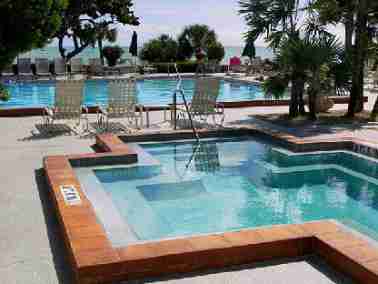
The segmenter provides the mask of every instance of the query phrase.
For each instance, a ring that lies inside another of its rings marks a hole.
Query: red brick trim
[[[342,227],[335,223],[327,220],[296,225],[282,225],[241,231],[143,243],[120,248],[114,248],[108,239],[106,233],[97,219],[94,209],[82,190],[78,180],[71,165],[72,161],[83,158],[94,159],[103,154],[87,154],[89,155],[53,156],[46,157],[43,162],[47,180],[50,187],[51,197],[56,209],[63,234],[63,238],[70,255],[70,261],[75,274],[77,283],[104,283],[120,280],[125,280],[176,273],[181,273],[248,263],[286,257],[296,257],[314,253],[322,257],[331,265],[360,283],[373,284],[378,283],[378,250],[367,242],[351,233],[343,231]],[[102,135],[97,138],[97,142],[106,150],[114,150],[115,153],[107,153],[107,155],[117,155],[130,149],[113,135]],[[81,198],[81,204],[69,206],[65,202],[60,189],[61,185],[74,185]]]

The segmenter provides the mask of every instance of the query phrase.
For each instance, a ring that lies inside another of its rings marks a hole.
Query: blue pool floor
[[[10,92],[10,100],[6,102],[0,102],[0,108],[42,107],[54,105],[55,89],[55,82],[32,82],[8,83],[7,86]],[[137,95],[139,104],[150,106],[165,106],[172,103],[174,90],[176,89],[177,79],[146,79],[137,82],[137,89],[138,93]],[[231,82],[222,80],[218,100],[227,102],[256,100],[267,99],[264,94],[260,86],[250,83]],[[84,95],[84,100],[83,104],[87,106],[103,106],[107,105],[107,86],[108,84],[106,80],[87,80],[85,84]],[[193,79],[184,79],[182,85],[188,100],[192,99],[195,84]],[[177,99],[181,102],[181,98]]]
[[[364,159],[354,154],[346,152],[333,152],[318,154],[304,154],[298,155],[282,150],[273,148],[270,144],[249,139],[232,139],[225,141],[218,140],[203,142],[199,148],[195,143],[169,143],[145,145],[144,149],[159,161],[160,165],[110,168],[94,168],[93,173],[120,214],[139,240],[149,240],[243,229],[276,224],[291,224],[323,219],[336,219],[374,237],[378,237],[378,195],[377,164],[375,160]]]

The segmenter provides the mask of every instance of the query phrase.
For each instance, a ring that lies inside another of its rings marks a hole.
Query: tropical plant
[[[334,64],[338,61],[338,54],[340,53],[341,47],[339,43],[333,38],[319,38],[314,39],[306,40],[308,45],[308,53],[310,56],[308,63],[308,68],[310,73],[310,77],[308,81],[309,86],[308,91],[309,97],[309,101],[310,119],[316,119],[316,115],[317,111],[316,106],[316,99],[318,95],[325,92],[326,93],[330,91],[332,87],[330,78],[329,74],[330,66]]]
[[[168,35],[163,34],[157,38],[151,40],[144,45],[140,53],[140,58],[149,62],[155,63],[162,62],[172,62],[177,60],[178,45],[177,42]]]
[[[336,23],[341,22],[345,24],[346,44],[346,48],[349,59],[353,66],[352,71],[352,80],[350,98],[347,115],[353,117],[355,113],[363,110],[364,78],[364,70],[368,55],[369,45],[373,35],[372,31],[377,27],[378,11],[378,5],[377,1],[363,0],[316,0],[313,7],[318,11],[320,19],[325,23]],[[355,37],[354,49],[352,44]]]
[[[40,48],[47,44],[61,24],[61,13],[67,4],[67,0],[37,0],[31,1],[15,0],[9,1],[0,1],[0,70],[13,62],[17,55],[35,48]]]
[[[1,84],[0,85],[0,101],[8,101],[10,99],[10,95],[8,90]]]
[[[103,38],[104,31],[116,24],[120,24],[139,25],[139,20],[132,11],[133,4],[132,0],[70,0],[68,6],[62,14],[62,24],[59,29],[55,34],[59,42],[59,51],[62,57],[68,60],[83,51],[86,47],[95,45],[99,38]],[[74,49],[69,52],[63,47],[63,42],[68,39],[68,40],[72,40]]]
[[[188,60],[192,58],[196,51],[200,49],[204,51],[207,55],[208,59],[213,59],[219,61],[223,60],[224,54],[224,48],[222,44],[217,40],[217,36],[214,30],[212,30],[209,26],[205,25],[197,25],[199,24],[185,27],[181,34],[178,37],[178,60]]]
[[[289,78],[293,81],[292,75],[300,81],[303,87],[307,82],[308,86],[309,102],[310,118],[315,120],[317,111],[316,106],[316,97],[322,93],[326,93],[330,91],[332,87],[331,80],[330,66],[337,64],[340,60],[339,54],[343,52],[340,45],[334,37],[313,37],[307,36],[303,38],[290,39],[283,42],[278,50],[276,59],[277,63],[280,67],[281,71],[280,77],[271,78],[264,84],[266,89],[272,94],[274,90],[278,95],[284,91],[283,84],[288,84],[289,80],[285,81],[279,78]],[[299,104],[304,110],[304,100],[295,102]],[[277,88],[278,84],[282,84],[281,88]],[[303,97],[297,96],[298,100]]]
[[[274,99],[279,99],[283,97],[288,87],[289,82],[289,78],[287,76],[286,78],[284,74],[275,74],[275,75],[268,77],[262,84],[262,88],[266,96],[276,98]]]
[[[122,56],[124,52],[124,51],[121,47],[117,46],[107,46],[103,48],[102,51],[103,54],[106,59],[109,66],[114,66],[118,63],[117,62]]]
[[[341,22],[345,28],[345,49],[347,54],[351,54],[353,45],[353,35],[355,28],[355,21],[356,9],[358,2],[357,0],[347,0],[349,1],[341,0],[316,0],[311,3],[311,9],[318,11],[318,17],[320,22],[324,24],[337,24]]]
[[[280,47],[282,43],[288,40],[294,40],[299,38],[301,24],[304,20],[304,9],[307,2],[303,1],[293,0],[239,0],[240,9],[239,13],[244,16],[245,21],[249,27],[249,31],[245,34],[248,41],[255,41],[262,35],[272,48],[276,49]],[[290,77],[292,85],[290,97],[289,117],[295,117],[299,114],[304,114],[304,106],[299,103],[303,101],[304,85],[304,81],[301,75],[302,71],[292,67]]]

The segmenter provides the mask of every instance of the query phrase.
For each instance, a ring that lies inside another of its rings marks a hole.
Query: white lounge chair
[[[89,59],[88,60],[89,66],[89,70],[88,71],[90,75],[103,75],[105,74],[104,70],[104,66],[102,65],[101,60],[100,58],[91,58]]]
[[[56,82],[55,101],[54,107],[45,109],[44,120],[44,124],[47,126],[53,125],[55,121],[60,120],[77,120],[76,127],[80,125],[83,118],[86,122],[86,130],[88,130],[88,117],[87,119],[88,110],[84,107],[82,105],[84,86],[84,80],[60,80]],[[84,117],[83,114],[83,108],[84,110]]]
[[[62,75],[66,75],[66,66],[65,59],[63,58],[55,58],[54,61],[54,74],[57,76]]]
[[[69,73],[74,74],[82,73],[83,71],[83,62],[82,58],[72,58],[70,61],[71,72]]]
[[[14,73],[12,64],[6,66],[0,71],[1,73],[1,77],[6,78],[10,78],[14,77]]]
[[[373,87],[374,89],[378,89],[378,69],[374,72],[373,79]]]
[[[29,58],[18,58],[17,62],[18,76],[20,80],[20,77],[31,77],[33,80],[34,76],[31,68],[31,59]]]
[[[46,58],[36,58],[35,61],[36,75],[39,76],[44,77],[46,76],[51,77],[51,75],[49,65],[49,60]]]
[[[146,61],[142,61],[140,67],[143,73],[148,74],[155,73],[157,72],[157,68],[155,67],[151,64]]]
[[[193,96],[192,101],[188,106],[189,111],[191,116],[193,120],[198,120],[203,123],[207,123],[209,117],[212,117],[214,124],[219,126],[223,125],[224,119],[225,119],[224,106],[220,103],[216,102],[220,91],[220,84],[219,79],[215,78],[208,78],[197,78],[195,82],[195,92]],[[187,109],[180,107],[178,112],[180,117],[187,121],[188,117]],[[218,124],[216,118],[220,116],[220,121]]]
[[[219,71],[220,67],[219,62],[216,60],[209,60],[206,64],[206,72],[209,73],[217,73]]]
[[[106,108],[100,108],[98,115],[98,124],[101,129],[109,130],[109,120],[115,118],[126,118],[129,124],[133,124],[134,122],[136,128],[139,128],[143,126],[143,106],[137,104],[137,93],[136,80],[132,79],[125,80],[113,80],[109,82],[108,87],[108,104]],[[129,130],[126,126],[124,130]]]

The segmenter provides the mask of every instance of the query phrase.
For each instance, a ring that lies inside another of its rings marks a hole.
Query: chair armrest
[[[217,110],[221,112],[222,113],[224,113],[224,110],[225,108],[223,103],[219,103],[217,102],[215,106]]]
[[[56,108],[49,107],[45,107],[44,110],[44,115],[52,117],[54,115],[55,109]]]
[[[104,107],[99,106],[99,108],[97,114],[101,114],[107,116],[108,114],[108,109]]]
[[[82,106],[82,109],[86,115],[87,114],[89,113],[89,110],[87,106]]]

